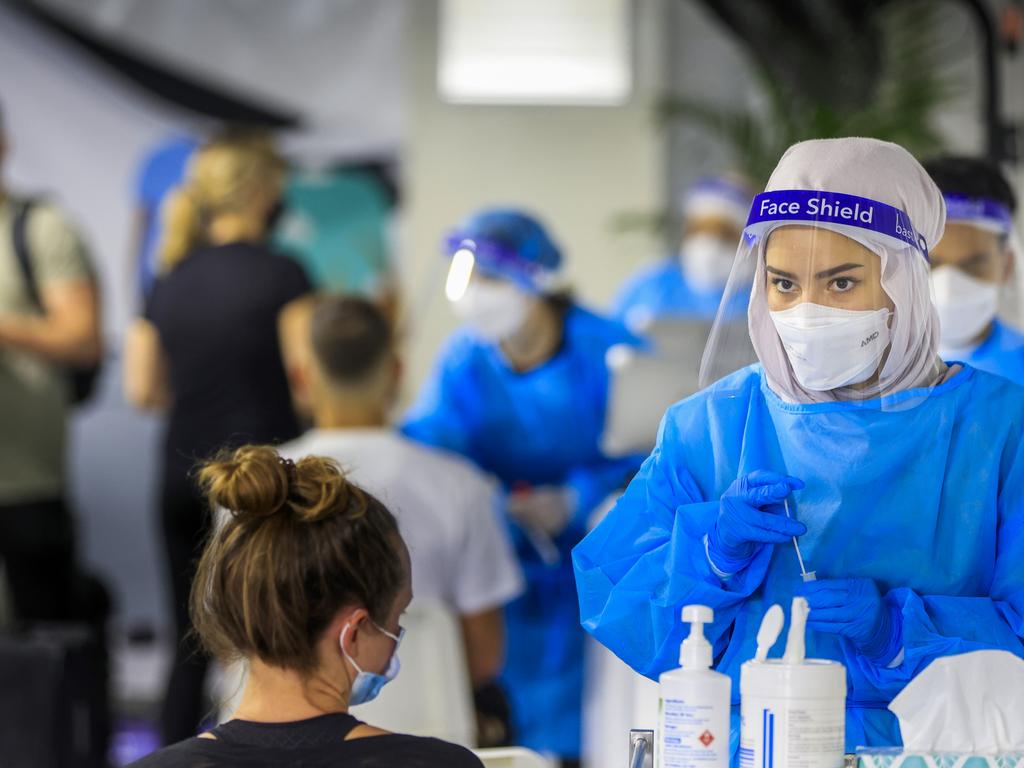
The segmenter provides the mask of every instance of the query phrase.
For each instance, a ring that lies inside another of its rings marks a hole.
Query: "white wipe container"
[[[808,610],[806,600],[797,596],[793,601],[790,631],[784,658],[747,661],[741,667],[741,732],[739,756],[739,768],[844,768],[846,677],[845,666],[835,661],[804,658],[804,635]]]

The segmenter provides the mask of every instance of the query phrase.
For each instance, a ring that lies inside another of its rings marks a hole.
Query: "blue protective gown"
[[[691,287],[685,279],[681,266],[676,258],[670,258],[640,270],[628,279],[615,298],[612,309],[614,315],[630,323],[641,322],[650,318],[668,317],[681,319],[714,320],[723,294],[720,290],[707,292],[698,291]]]
[[[554,566],[545,565],[520,530],[510,523],[513,539],[527,579],[527,592],[507,608],[507,661],[502,677],[511,699],[517,740],[527,747],[569,758],[579,756],[584,635],[579,625],[576,590],[570,555],[572,547],[582,538],[588,518],[596,505],[625,484],[642,462],[642,456],[610,460],[598,449],[604,425],[609,380],[604,353],[614,344],[638,342],[621,324],[574,306],[567,311],[562,346],[552,359],[535,369],[520,374],[509,367],[498,347],[458,331],[445,348],[435,372],[408,416],[403,431],[411,438],[459,452],[499,478],[509,490],[522,485],[566,485],[574,488],[578,502],[568,527],[554,542],[561,554],[561,562]]]
[[[989,336],[967,356],[965,362],[978,369],[1002,376],[1024,387],[1024,336],[1021,332],[997,319]]]
[[[622,286],[612,305],[612,314],[626,322],[631,327],[639,327],[654,319],[671,319],[709,321],[715,319],[722,299],[723,289],[707,291],[699,290],[688,283],[678,260],[674,257],[638,271]],[[748,294],[738,295],[730,305],[736,314],[746,313]]]
[[[878,410],[878,403],[785,404],[766,386],[760,365],[739,370],[714,386],[671,407],[664,418],[656,447],[609,516],[573,551],[584,627],[637,671],[652,677],[678,665],[679,645],[686,632],[680,621],[680,607],[691,602],[710,605],[716,618],[707,633],[715,648],[717,668],[733,677],[733,743],[738,737],[739,666],[754,656],[758,626],[768,606],[779,602],[787,610],[802,581],[793,546],[766,547],[749,567],[722,582],[710,569],[702,539],[718,516],[717,500],[734,479],[759,468],[803,478],[807,488],[795,493],[795,515],[809,527],[800,544],[807,566],[823,578],[866,577],[875,580],[886,601],[898,607],[903,619],[904,658],[894,669],[874,665],[838,636],[808,631],[808,656],[842,661],[848,673],[847,747],[901,744],[897,721],[885,707],[907,682],[936,657],[998,647],[1024,657],[1024,388],[967,366],[913,408]],[[926,389],[891,395],[886,404],[898,407]],[[780,638],[773,653],[780,656],[785,642]]]

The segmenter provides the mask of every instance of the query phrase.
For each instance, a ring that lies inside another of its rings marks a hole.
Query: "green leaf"
[[[827,103],[786,83],[763,67],[754,71],[766,99],[764,112],[725,107],[679,97],[667,100],[659,107],[660,118],[670,124],[681,122],[698,126],[730,147],[737,169],[747,174],[756,184],[764,182],[787,147],[805,139],[850,136],[869,136],[898,143],[917,155],[941,151],[944,143],[934,125],[934,116],[939,110],[963,92],[963,86],[952,79],[950,63],[965,52],[942,48],[935,6],[925,0],[905,0],[874,9],[879,23],[868,27],[882,30],[882,60],[873,90],[873,99],[865,104],[832,96]],[[814,44],[796,34],[790,39],[779,41],[779,46],[802,46],[808,49]],[[802,50],[794,58],[813,59],[815,51]],[[840,72],[845,63],[829,60],[829,68]]]

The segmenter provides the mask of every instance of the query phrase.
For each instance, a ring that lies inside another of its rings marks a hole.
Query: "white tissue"
[[[993,650],[974,652],[937,659],[918,675],[890,703],[889,708],[898,717],[905,751],[980,753],[991,753],[1024,750],[1024,661],[1007,651]]]

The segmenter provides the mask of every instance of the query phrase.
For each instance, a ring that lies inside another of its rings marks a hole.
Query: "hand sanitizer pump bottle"
[[[728,676],[712,670],[712,648],[704,634],[704,625],[713,621],[713,609],[703,605],[688,605],[682,609],[682,619],[691,625],[690,633],[680,647],[680,668],[665,672],[660,677],[660,694],[656,758],[658,768],[728,768],[730,752],[729,726],[730,722],[731,680]]]

